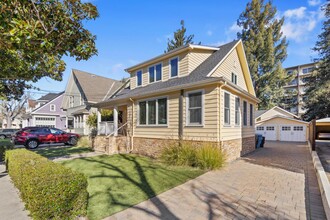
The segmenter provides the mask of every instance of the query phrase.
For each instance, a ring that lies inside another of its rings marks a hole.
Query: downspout
[[[179,105],[179,127],[178,132],[179,140],[182,141],[183,137],[183,102],[184,94],[184,90],[180,90]]]
[[[132,111],[131,116],[132,114],[131,118],[132,122],[131,120],[132,127],[131,125],[132,132],[131,130],[132,133],[130,139],[130,152],[132,152],[134,148],[134,138],[133,140],[134,134],[134,100],[132,98],[128,99],[132,102]]]

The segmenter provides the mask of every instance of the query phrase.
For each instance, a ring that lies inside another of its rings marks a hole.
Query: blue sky
[[[97,36],[96,45],[98,49],[98,56],[94,56],[90,60],[77,62],[72,58],[64,58],[67,65],[61,82],[45,78],[34,84],[42,90],[58,92],[64,90],[72,68],[85,71],[115,79],[121,79],[129,76],[123,69],[163,53],[167,46],[167,41],[180,26],[180,20],[184,19],[188,34],[195,34],[194,42],[200,42],[204,45],[220,45],[235,39],[238,28],[235,22],[245,7],[248,1],[239,0],[229,1],[210,0],[206,1],[180,1],[176,0],[158,1],[144,0],[139,1],[129,0],[124,1],[116,0],[89,0],[98,7],[100,17],[93,21],[88,21],[85,26]],[[285,16],[285,23],[283,27],[283,31],[289,43],[288,50],[288,57],[282,66],[287,67],[310,62],[317,56],[311,49],[314,45],[321,30],[324,17],[320,7],[326,0],[292,0],[288,1],[278,0],[273,0],[273,5],[277,7],[279,17]],[[44,92],[31,92],[36,99]]]

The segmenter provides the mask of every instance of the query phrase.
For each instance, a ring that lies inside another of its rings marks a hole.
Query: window
[[[243,125],[246,126],[247,126],[247,102],[245,101],[243,101]]]
[[[137,78],[137,86],[141,86],[142,84],[142,71],[140,70],[139,72],[138,70],[136,74]]]
[[[291,70],[290,69],[287,73],[287,75],[292,75],[293,71]]]
[[[237,84],[237,75],[233,73],[232,72],[231,81],[235,84]]]
[[[264,127],[263,126],[259,126],[258,125],[257,130],[262,131],[264,130]]]
[[[74,105],[74,96],[70,96],[69,99],[69,103],[70,107],[73,107]]]
[[[171,59],[170,62],[170,71],[171,77],[175,77],[178,76],[178,58],[173,58],[175,59]]]
[[[291,131],[291,127],[289,126],[282,126],[282,131]]]
[[[267,126],[266,129],[268,131],[274,131],[275,130],[274,126]]]
[[[235,125],[240,125],[240,99],[241,98],[237,97],[235,99]]]
[[[149,67],[149,83],[155,82],[156,81],[160,81],[162,78],[162,66],[161,64],[157,64],[157,65]]]
[[[50,107],[50,111],[56,111],[56,106],[53,104],[51,104]]]
[[[167,123],[167,98],[159,98],[161,99],[157,99],[139,102],[139,125],[166,125]]]
[[[188,108],[187,111],[187,124],[192,125],[202,125],[202,113],[203,115],[202,108],[203,103],[202,99],[202,95],[203,95],[202,91],[198,91],[200,92],[194,92],[188,93],[187,104]]]
[[[303,74],[306,74],[312,72],[314,69],[314,67],[309,67],[311,68],[305,68],[302,70]]]
[[[224,93],[224,121],[225,125],[230,125],[230,94],[226,93]]]
[[[303,126],[294,126],[293,129],[295,131],[303,131]]]
[[[250,126],[253,126],[253,106],[254,105],[250,104]]]

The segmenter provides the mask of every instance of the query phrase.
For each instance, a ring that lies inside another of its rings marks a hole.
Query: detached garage
[[[308,123],[300,120],[294,115],[278,107],[275,107],[267,111],[260,112],[256,112],[257,116],[256,121],[256,134],[260,134],[264,136],[265,140],[280,141],[284,141],[303,142],[307,141],[308,135]]]

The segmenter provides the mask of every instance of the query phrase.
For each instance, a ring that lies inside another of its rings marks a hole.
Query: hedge
[[[73,219],[79,216],[86,216],[87,212],[87,203],[88,199],[87,184],[87,180],[85,176],[61,165],[53,162],[31,151],[24,149],[18,149],[7,151],[5,157],[8,172],[13,182],[20,192],[22,200],[25,204],[27,210],[29,210],[33,219]]]
[[[1,143],[0,141],[0,161],[1,163],[4,159],[5,153],[6,150],[13,149],[14,147],[14,145],[10,142],[6,142],[2,141]]]

